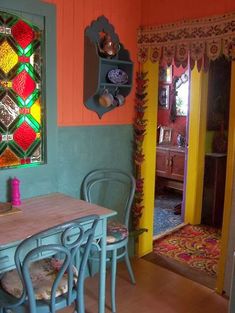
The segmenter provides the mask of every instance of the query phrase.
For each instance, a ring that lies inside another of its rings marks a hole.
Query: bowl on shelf
[[[120,69],[114,69],[110,70],[107,74],[107,77],[110,82],[114,84],[126,84],[128,81],[128,76],[126,72]]]

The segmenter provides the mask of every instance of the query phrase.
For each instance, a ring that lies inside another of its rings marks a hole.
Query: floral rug
[[[211,227],[199,225],[198,226],[186,225],[179,230],[174,232],[171,234],[159,239],[154,242],[154,253],[158,255],[167,257],[175,260],[185,264],[196,270],[203,271],[212,276],[215,276],[217,272],[217,267],[219,259],[220,253],[220,247],[221,231],[217,229]]]

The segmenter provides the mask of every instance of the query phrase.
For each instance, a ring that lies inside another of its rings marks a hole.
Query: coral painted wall
[[[57,75],[58,79],[57,83],[58,93],[58,126],[65,126],[95,125],[122,124],[132,124],[134,113],[134,87],[131,94],[127,97],[125,105],[105,114],[100,120],[95,112],[88,110],[83,103],[83,68],[84,46],[84,31],[85,27],[90,25],[91,22],[101,15],[105,15],[113,26],[125,48],[129,50],[132,60],[136,62],[136,34],[138,26],[141,24],[141,0],[136,0],[133,8],[133,0],[99,0],[95,1],[91,0],[71,0],[67,1],[61,0],[47,0],[47,2],[56,4],[57,10]],[[134,68],[134,73],[136,72],[136,68]]]
[[[178,133],[185,134],[186,122],[186,117],[183,116],[177,117],[175,122],[174,123],[169,120],[169,111],[159,110],[158,113],[158,126],[164,126],[171,127],[172,129],[172,137],[171,142],[173,145],[177,145],[177,137]]]
[[[177,10],[169,10],[169,1],[165,0],[160,1],[152,0],[145,2],[141,0],[131,1],[133,0],[99,0],[95,1],[91,0],[82,1],[72,0],[67,1],[61,0],[44,0],[55,4],[57,8],[57,67],[58,79],[57,83],[58,89],[58,126],[96,125],[131,124],[133,120],[134,110],[134,88],[128,97],[125,105],[110,112],[105,114],[100,121],[96,114],[85,107],[83,103],[83,76],[84,30],[86,26],[90,25],[91,21],[104,14],[114,26],[119,36],[120,40],[130,52],[132,60],[136,63],[136,29],[141,25],[153,25],[171,22],[179,20],[212,15],[235,10],[235,4],[234,0],[215,1],[211,0],[204,1],[202,0],[195,1],[177,0]],[[133,71],[136,72],[136,66]]]
[[[189,19],[209,16],[223,13],[227,13],[235,10],[235,0],[216,0],[218,1],[210,0],[196,0],[198,1],[190,0],[178,0],[172,4],[169,3],[169,0],[163,0],[159,1],[153,0],[148,0],[147,3],[145,2],[142,8],[142,25],[155,25],[165,23],[169,23],[185,19]]]

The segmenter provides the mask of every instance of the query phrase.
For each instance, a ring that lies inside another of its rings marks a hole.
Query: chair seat
[[[60,260],[53,258],[48,258],[32,263],[30,268],[30,272],[34,289],[35,297],[36,300],[49,300],[51,297],[51,289],[55,279],[62,264],[64,260]],[[21,281],[17,272],[17,270],[11,270],[5,274],[1,280],[1,285],[4,290],[15,297],[19,298],[22,294],[23,288]],[[65,273],[62,278],[60,282],[56,293],[56,297],[60,296],[68,291],[68,285],[67,274]],[[74,276],[77,280],[78,275],[77,268],[73,267]]]
[[[116,243],[125,239],[128,237],[128,230],[126,226],[116,221],[109,221],[107,227],[107,244],[111,244]]]

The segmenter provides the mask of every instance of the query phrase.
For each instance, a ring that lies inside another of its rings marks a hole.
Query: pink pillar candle
[[[20,180],[15,177],[11,180],[11,202],[13,206],[19,206],[21,204],[20,193],[19,184],[20,186]]]

